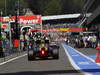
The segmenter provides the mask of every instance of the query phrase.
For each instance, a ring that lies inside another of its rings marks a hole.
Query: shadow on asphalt
[[[100,69],[83,69],[83,71],[87,72],[91,72],[89,73],[94,72],[100,72]]]
[[[48,58],[37,58],[39,59],[29,60],[30,61],[39,61],[44,60],[42,61],[54,60],[59,60],[59,57],[58,59]]]
[[[0,74],[1,75],[42,75],[55,74],[53,75],[58,74],[56,75],[63,74],[74,73],[80,73],[80,71],[76,70],[56,70],[54,71],[30,71],[22,72],[10,73],[6,73]],[[75,75],[76,75],[77,74],[75,74]]]

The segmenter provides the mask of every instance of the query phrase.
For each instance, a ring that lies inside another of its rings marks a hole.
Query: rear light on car
[[[43,51],[42,49],[41,54],[44,55],[45,53],[44,49]]]
[[[41,48],[40,53],[41,56],[45,56],[47,52],[46,52],[45,48]]]

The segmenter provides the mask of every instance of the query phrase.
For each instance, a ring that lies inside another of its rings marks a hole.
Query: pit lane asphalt
[[[75,49],[84,54],[87,56],[95,56],[97,51],[95,48],[75,48]],[[73,44],[68,45],[74,48],[74,44]]]
[[[82,72],[75,70],[71,65],[68,59],[66,54],[65,53],[64,49],[61,47],[60,48],[59,52],[60,54],[59,53],[60,57],[59,60],[43,60],[29,61],[27,60],[27,56],[20,58],[5,64],[0,66],[0,75],[82,75]]]

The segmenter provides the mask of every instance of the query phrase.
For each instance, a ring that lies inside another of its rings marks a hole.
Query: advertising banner
[[[21,24],[41,24],[42,22],[42,20],[41,15],[36,15],[32,16],[17,16],[18,23]],[[11,16],[13,17],[3,17],[1,18],[0,16],[0,21],[5,22],[15,22],[16,18],[16,16]]]
[[[0,17],[0,22],[2,22],[3,21],[3,17]]]
[[[41,16],[39,15],[35,15],[33,16],[19,16],[17,17],[19,25],[20,24],[41,24],[42,22]],[[16,18],[15,16],[14,16],[10,18],[12,19],[13,22]]]
[[[8,24],[3,24],[2,23],[1,28],[5,28],[4,29],[8,27]]]

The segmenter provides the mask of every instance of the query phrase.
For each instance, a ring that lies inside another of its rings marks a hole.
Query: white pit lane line
[[[27,55],[28,54],[24,54],[24,55],[19,56],[8,60],[4,62],[0,63],[0,66],[6,64],[7,63],[15,60],[23,57]]]
[[[67,46],[71,48],[78,53],[89,60],[93,62],[95,62],[95,60],[87,56],[80,52],[76,50],[70,46]],[[99,66],[100,66],[100,63],[95,63]]]
[[[94,75],[92,74],[91,73],[82,71],[80,67],[76,65],[76,64],[72,58],[71,57],[64,45],[63,43],[62,45],[63,47],[67,56],[68,56],[68,58],[73,67],[77,70],[80,70],[81,71],[83,75]]]

